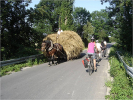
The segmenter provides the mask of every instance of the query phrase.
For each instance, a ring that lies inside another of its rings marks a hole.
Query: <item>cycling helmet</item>
[[[91,37],[91,39],[94,39],[94,37]]]
[[[91,37],[91,42],[94,42],[94,37]]]

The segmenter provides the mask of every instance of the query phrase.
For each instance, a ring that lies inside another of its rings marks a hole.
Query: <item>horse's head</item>
[[[41,51],[44,52],[44,50],[49,48],[51,45],[49,40],[46,40],[42,42],[41,47]]]
[[[41,50],[43,53],[46,47],[46,42],[44,40],[41,45]]]

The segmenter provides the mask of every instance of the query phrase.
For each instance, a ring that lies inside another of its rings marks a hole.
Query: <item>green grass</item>
[[[115,52],[116,52],[117,48],[117,46],[113,46],[112,48],[111,46],[109,57],[110,68],[109,72],[111,76],[112,78],[113,76],[113,81],[108,81],[104,84],[108,87],[111,87],[110,94],[111,95],[106,95],[105,98],[109,100],[133,100],[133,79],[127,74],[123,65],[119,60]],[[126,55],[127,59],[131,59],[129,58],[131,57],[127,56]],[[127,52],[124,53],[127,54]]]
[[[104,84],[108,87],[112,87],[112,81],[109,80]]]
[[[47,62],[47,59],[44,57],[40,57],[42,58],[37,58],[34,60],[29,59],[27,62],[23,63],[10,65],[1,67],[0,69],[1,71],[0,72],[0,76],[8,75],[13,72],[16,72],[21,71],[22,68],[27,67],[33,67],[31,66],[41,64]]]

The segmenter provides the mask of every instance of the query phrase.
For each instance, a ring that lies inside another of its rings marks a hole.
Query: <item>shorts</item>
[[[103,50],[104,50],[107,48],[105,47],[100,48]]]
[[[88,53],[88,56],[91,54],[94,60],[95,58],[95,53]]]
[[[101,52],[101,48],[97,48],[99,52]]]

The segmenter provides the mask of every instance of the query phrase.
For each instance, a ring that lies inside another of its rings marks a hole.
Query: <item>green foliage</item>
[[[128,75],[126,73],[125,69],[123,65],[119,60],[117,57],[117,54],[116,56],[115,52],[117,48],[118,50],[117,45],[116,45],[112,47],[109,55],[110,68],[110,74],[113,78],[113,81],[111,82],[107,82],[106,85],[107,86],[111,87],[110,94],[111,95],[106,95],[105,98],[109,100],[126,100],[126,99],[128,100],[133,99],[133,92],[132,90],[133,86],[132,82],[133,82],[132,78]]]
[[[33,63],[31,59],[29,59],[26,64],[26,65],[30,67],[34,64]]]
[[[95,34],[94,34],[96,39],[100,39],[101,40],[106,38],[110,33],[110,29],[108,23],[109,25],[109,21],[108,12],[105,12],[107,11],[103,9],[100,11],[95,11],[91,13],[91,18],[92,26],[95,27]]]
[[[7,50],[2,51],[2,57],[1,57],[3,61],[6,60],[10,59],[14,59],[22,57],[24,57],[32,55],[40,54],[42,52],[40,52],[36,50],[35,51],[35,47],[25,47],[21,45],[19,45],[17,50],[14,55],[13,53],[10,54],[13,54],[12,57],[5,57],[7,56],[6,53],[8,53]]]
[[[109,37],[109,42],[116,42],[117,41],[115,37]]]
[[[35,58],[34,65],[37,65],[38,64],[38,60],[36,59]]]
[[[108,87],[112,87],[112,81],[109,81],[109,80],[104,84]]]
[[[113,1],[107,0],[101,0],[101,3],[108,2],[109,2],[110,6],[110,8],[109,6],[106,10],[109,14],[110,22],[113,24],[110,24],[110,28],[111,26],[113,30],[112,32],[113,36],[117,39],[117,41],[121,46],[122,44],[122,48],[126,51],[132,52],[132,47],[131,49],[132,45],[131,43],[132,39],[132,20],[131,22],[132,18],[132,0],[111,0]]]
[[[37,58],[34,60],[29,59],[27,62],[23,63],[10,65],[1,67],[0,70],[0,76],[8,75],[12,73],[12,72],[16,72],[21,71],[22,68],[27,67],[33,67],[31,66],[41,64],[47,62],[47,59],[44,57],[40,57],[38,58]]]
[[[60,13],[59,11],[60,20],[59,27],[61,27],[61,29],[66,30],[74,30],[73,19],[72,14],[73,10],[73,6],[74,0],[62,0],[61,4]]]
[[[87,39],[85,40],[90,41],[91,38],[94,33],[95,28],[92,26],[90,22],[87,22],[87,24],[83,26],[83,39]]]
[[[44,33],[50,34],[52,32],[56,32],[59,27],[61,27],[61,29],[66,30],[73,30],[74,28],[72,17],[73,6],[74,0],[53,0],[55,1],[49,0],[41,0],[39,4],[37,5],[36,6],[35,11],[33,11],[33,14],[35,14],[35,21],[36,25],[35,23],[36,28],[40,28],[37,30],[40,30],[41,23],[43,27],[42,28]],[[41,15],[38,19],[38,14]]]
[[[79,7],[75,7],[73,13],[74,19],[76,23],[76,24],[80,24],[83,25],[87,24],[87,21],[90,21],[90,16],[91,18],[90,12],[85,9],[86,8]]]
[[[34,48],[35,47],[34,43],[36,40],[36,38],[34,38],[38,35],[34,34],[33,35],[33,30],[30,25],[30,21],[26,19],[30,14],[31,13],[27,11],[25,7],[27,6],[30,1],[25,2],[22,0],[5,0],[7,1],[2,0],[1,3],[1,47],[4,48],[4,49],[1,54],[2,54],[1,56],[2,60],[6,60],[8,59],[15,58],[20,55],[16,53],[21,52],[22,49],[26,47],[30,48]],[[19,48],[24,47],[21,49]]]
[[[98,32],[99,41],[105,40],[103,39],[107,37],[107,36],[106,32],[104,31],[106,30],[102,30]]]
[[[76,28],[76,31],[81,37],[83,33],[83,26],[87,24],[88,20],[90,23],[90,19],[91,15],[90,12],[85,9],[86,8],[79,7],[75,7],[73,12],[73,16],[74,24]]]

